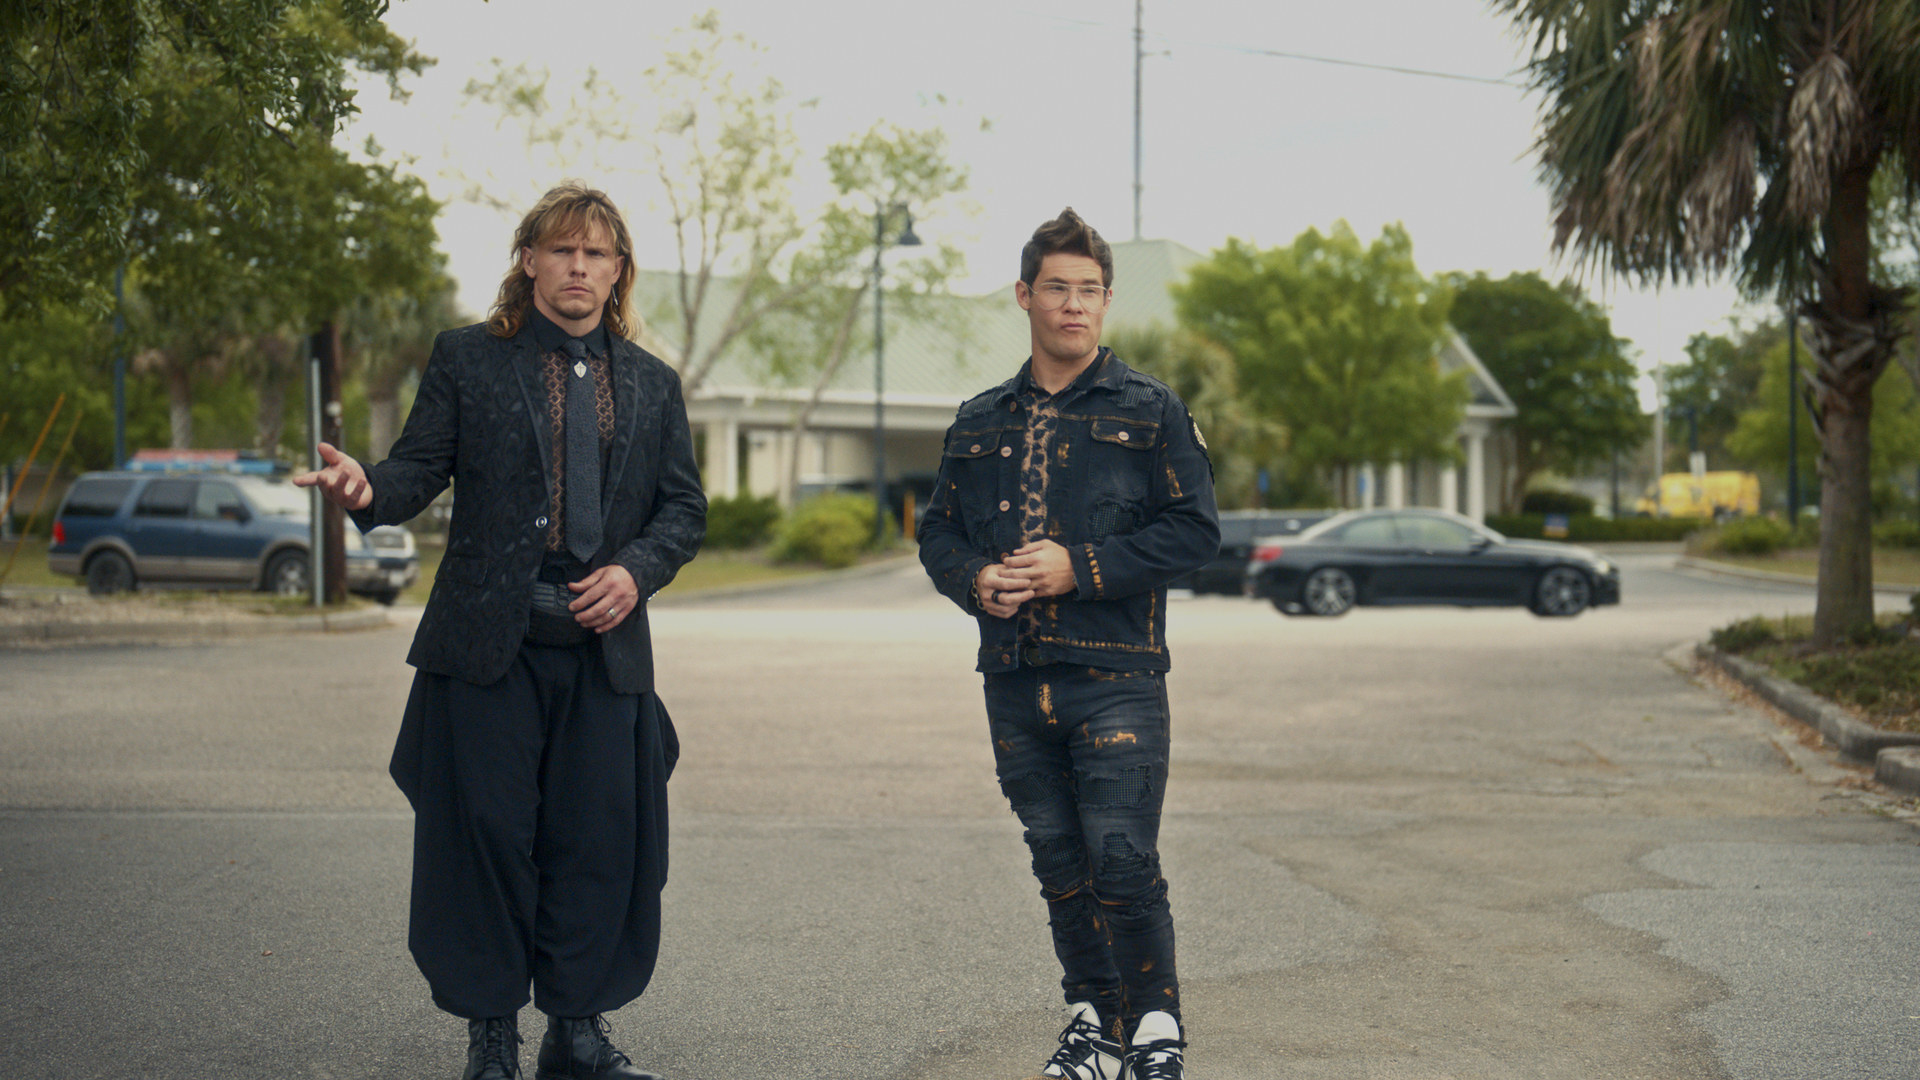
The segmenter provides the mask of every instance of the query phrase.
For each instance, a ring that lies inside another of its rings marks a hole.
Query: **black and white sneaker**
[[[1185,1046],[1178,1022],[1165,1011],[1152,1011],[1141,1017],[1126,1053],[1126,1080],[1184,1080],[1182,1050]]]
[[[1059,1037],[1060,1046],[1039,1073],[1028,1080],[1122,1080],[1124,1067],[1124,1048],[1116,1041],[1106,1038],[1101,1028],[1099,1014],[1090,1002],[1072,1004],[1070,1021]]]

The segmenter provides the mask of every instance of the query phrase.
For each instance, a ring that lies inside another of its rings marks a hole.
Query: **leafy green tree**
[[[1545,470],[1571,474],[1607,460],[1616,451],[1638,445],[1648,426],[1639,406],[1636,386],[1637,370],[1624,351],[1628,342],[1613,335],[1607,314],[1570,281],[1555,286],[1531,271],[1496,280],[1481,274],[1452,277],[1453,302],[1449,320],[1516,405],[1517,415],[1506,423],[1515,459],[1507,505],[1519,506],[1531,479]]]
[[[1700,450],[1706,454],[1709,468],[1746,467],[1749,463],[1726,445],[1744,413],[1760,404],[1767,357],[1778,347],[1784,350],[1785,332],[1780,322],[1768,321],[1751,326],[1735,327],[1725,334],[1696,334],[1688,340],[1685,363],[1665,368],[1666,436],[1669,461],[1661,464],[1661,472],[1683,470],[1690,439],[1696,439]],[[1809,445],[1815,441],[1809,432]]]
[[[1446,331],[1450,294],[1445,284],[1422,277],[1413,262],[1411,241],[1402,227],[1389,226],[1368,246],[1342,221],[1326,236],[1310,228],[1288,247],[1260,250],[1235,239],[1190,269],[1188,280],[1172,288],[1182,326],[1223,345],[1234,356],[1240,385],[1254,406],[1289,432],[1291,465],[1298,469],[1333,471],[1343,498],[1348,497],[1355,465],[1453,457],[1453,438],[1467,394],[1463,373],[1441,374],[1435,356]]]
[[[838,198],[824,209],[808,241],[795,250],[779,278],[806,288],[788,291],[785,311],[757,321],[746,335],[773,381],[808,387],[808,397],[796,407],[790,431],[793,446],[799,446],[826,391],[832,386],[851,357],[872,355],[872,321],[861,316],[872,312],[872,263],[882,241],[891,244],[911,215],[923,221],[952,212],[967,183],[967,171],[949,160],[946,134],[938,128],[912,130],[879,123],[865,134],[830,147],[824,158]],[[964,256],[950,242],[923,245],[888,269],[883,314],[947,330],[950,341],[967,341],[969,321],[947,302],[947,283],[964,272]],[[800,453],[790,454],[784,493],[790,501],[799,490]]]
[[[528,147],[567,160],[595,162],[607,176],[633,168],[620,156],[628,145],[644,148],[642,167],[659,192],[675,237],[676,272],[671,305],[644,313],[654,322],[669,325],[685,392],[695,393],[726,350],[764,318],[786,308],[810,283],[782,279],[775,273],[803,236],[804,224],[791,202],[790,185],[801,155],[786,90],[772,78],[743,88],[735,76],[758,46],[743,36],[723,31],[718,14],[710,9],[681,30],[659,61],[642,72],[647,91],[644,106],[631,102],[592,69],[562,109],[553,107],[548,74],[502,63],[491,80],[468,84],[467,98],[491,105],[524,128]],[[651,127],[636,126],[634,116],[658,115]]]
[[[1784,493],[1788,456],[1788,408],[1805,409],[1802,401],[1789,402],[1787,346],[1783,330],[1775,324],[1752,336],[1768,343],[1760,357],[1762,370],[1756,391],[1725,440],[1726,450],[1741,467],[1761,473],[1766,479],[1765,489]],[[1920,460],[1920,399],[1910,378],[1896,376],[1880,380],[1874,387],[1874,423],[1870,465],[1874,487],[1879,491],[1891,490]],[[1797,443],[1799,476],[1815,478],[1818,446],[1802,414]],[[1801,364],[1804,372],[1805,348],[1801,347]]]
[[[1873,187],[1881,173],[1909,199],[1920,190],[1920,4],[1879,0],[1603,0],[1575,5],[1559,0],[1494,0],[1533,42],[1532,78],[1545,101],[1539,150],[1557,214],[1558,244],[1604,270],[1654,285],[1734,271],[1745,293],[1805,303],[1809,390],[1822,450],[1821,544],[1813,644],[1824,649],[1873,616],[1870,520],[1870,433],[1875,387],[1905,330],[1906,291],[1876,272]]]
[[[1232,354],[1221,345],[1185,330],[1170,330],[1157,326],[1126,328],[1106,334],[1105,341],[1128,365],[1166,382],[1185,402],[1208,444],[1218,502],[1224,509],[1260,506],[1259,474],[1264,470],[1271,474],[1285,467],[1286,431],[1277,421],[1253,407],[1241,391],[1239,373]]]
[[[240,215],[270,208],[271,192],[261,189],[255,167],[262,147],[314,133],[328,139],[353,108],[348,67],[384,73],[391,79],[425,64],[380,24],[386,0],[207,0],[186,4],[157,0],[27,0],[0,6],[0,308],[20,313],[76,301],[97,314],[107,310],[112,271],[126,253],[128,230],[145,208],[138,196],[162,147],[151,139],[152,126],[191,112],[198,126],[184,133],[204,149],[191,172],[177,177],[192,197]]]

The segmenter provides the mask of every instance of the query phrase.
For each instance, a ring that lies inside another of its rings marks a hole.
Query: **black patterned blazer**
[[[362,529],[412,519],[452,482],[455,502],[445,552],[407,661],[415,667],[481,685],[492,684],[506,673],[528,629],[531,590],[544,555],[551,501],[550,436],[539,345],[527,327],[511,339],[496,338],[480,324],[443,332],[436,340],[410,415],[388,458],[368,469],[373,501],[351,516]],[[653,690],[653,667],[646,602],[696,554],[704,535],[706,508],[677,372],[633,343],[609,333],[616,422],[602,486],[603,542],[590,563],[595,569],[615,562],[627,569],[638,586],[641,603],[617,628],[599,636],[612,685],[621,694]]]

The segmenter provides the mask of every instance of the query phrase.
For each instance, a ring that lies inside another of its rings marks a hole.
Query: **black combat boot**
[[[612,1045],[608,1037],[609,1025],[601,1015],[579,1018],[551,1017],[538,1054],[536,1080],[663,1080],[658,1075],[635,1068],[627,1056]]]
[[[518,1080],[520,1075],[518,1054],[521,1041],[517,1026],[517,1016],[507,1016],[469,1021],[468,1064],[461,1080]]]

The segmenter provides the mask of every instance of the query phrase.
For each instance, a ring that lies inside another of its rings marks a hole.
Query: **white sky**
[[[957,242],[970,261],[962,292],[986,292],[1014,280],[1019,246],[1036,225],[1070,203],[1111,241],[1132,237],[1133,3],[1128,0],[944,0],[575,1],[396,0],[387,23],[437,62],[399,105],[373,85],[360,95],[364,115],[349,133],[409,159],[437,197],[455,198],[471,177],[516,208],[507,214],[458,201],[443,213],[440,229],[465,308],[478,315],[492,299],[517,214],[554,180],[573,175],[607,188],[628,214],[642,266],[670,268],[675,260],[653,183],[640,172],[594,175],[591,162],[530,160],[518,132],[460,100],[467,81],[488,75],[493,57],[552,70],[555,88],[578,83],[588,67],[627,100],[645,107],[642,72],[658,55],[665,35],[715,5],[727,30],[742,32],[767,48],[759,63],[799,101],[816,101],[798,117],[807,170],[795,194],[803,209],[827,197],[820,153],[881,120],[949,129],[954,159],[970,168],[973,215],[915,222],[921,236]],[[1572,270],[1552,261],[1548,204],[1531,156],[1537,102],[1517,87],[1415,76],[1252,54],[1263,49],[1519,82],[1520,51],[1505,22],[1478,0],[1147,0],[1142,233],[1208,252],[1232,235],[1269,247],[1344,218],[1368,241],[1394,220],[1406,225],[1422,272],[1538,270],[1555,279]],[[1723,330],[1738,301],[1730,284],[1649,292],[1589,279],[1587,290],[1611,305],[1616,333],[1635,341],[1643,365],[1678,362],[1691,333]]]

